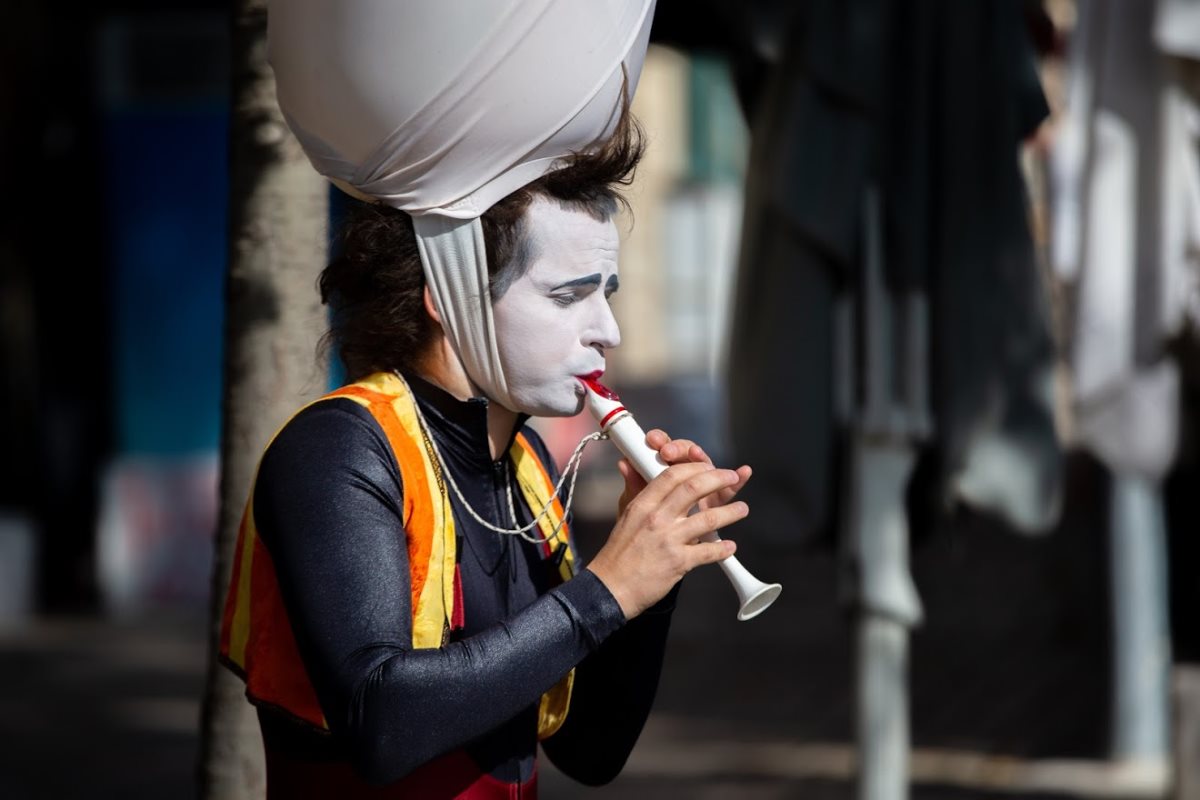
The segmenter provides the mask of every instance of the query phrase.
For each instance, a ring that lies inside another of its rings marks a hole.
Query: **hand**
[[[672,440],[670,436],[660,429],[654,429],[646,434],[646,444],[658,452],[663,461],[669,465],[692,462],[713,465],[712,461],[701,447],[690,440],[684,439]],[[625,487],[618,501],[618,515],[623,513],[630,500],[646,487],[647,483],[626,459],[622,458],[618,463],[618,468],[625,481]],[[705,497],[699,504],[702,510],[728,504],[745,485],[752,475],[752,469],[747,465],[741,465],[736,471],[739,477],[738,482],[709,497]]]
[[[651,482],[647,483],[623,460],[620,469],[627,483],[619,505],[619,518],[606,544],[588,566],[610,589],[628,620],[633,618],[664,596],[689,571],[699,565],[719,561],[734,553],[736,545],[730,541],[705,542],[700,539],[749,515],[747,504],[730,500],[751,476],[749,466],[734,470],[716,469],[702,449],[687,440],[672,442],[664,432],[657,430],[647,435],[647,443],[658,451],[671,466]],[[696,506],[700,509],[694,514],[688,514]]]

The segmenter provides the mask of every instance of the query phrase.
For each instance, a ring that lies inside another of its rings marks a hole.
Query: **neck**
[[[437,386],[461,401],[485,395],[469,378],[445,337],[441,336],[425,358],[416,365],[416,372],[423,379]],[[487,410],[488,445],[491,458],[496,461],[503,455],[516,427],[518,417],[517,413],[489,399]]]
[[[512,436],[517,423],[517,414],[495,402],[489,401],[488,406],[488,430],[489,450],[493,461],[498,460],[503,455]]]

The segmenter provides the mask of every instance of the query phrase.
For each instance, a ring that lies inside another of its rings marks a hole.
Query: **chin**
[[[537,417],[570,417],[575,416],[583,410],[585,403],[585,397],[572,391],[569,395],[550,397],[530,398],[529,402],[518,402],[523,412]]]
[[[570,405],[558,404],[542,406],[538,410],[529,412],[534,416],[551,417],[572,417],[577,415],[584,409],[584,401],[582,396]]]
[[[575,416],[582,412],[586,404],[584,394],[580,394],[575,396],[575,402],[569,411],[565,412],[562,416]]]

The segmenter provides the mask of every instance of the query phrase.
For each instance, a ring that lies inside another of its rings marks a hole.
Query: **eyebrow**
[[[599,272],[593,274],[566,282],[553,287],[555,290],[567,288],[576,288],[590,285],[598,288],[601,284],[602,276]]]

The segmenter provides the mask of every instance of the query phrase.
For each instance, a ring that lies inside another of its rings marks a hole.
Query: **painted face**
[[[526,273],[514,281],[493,307],[499,357],[516,410],[539,416],[569,416],[578,413],[583,407],[583,388],[575,376],[604,371],[606,349],[618,346],[621,334],[608,302],[618,286],[618,235],[614,221],[599,222],[584,212],[564,209],[555,202],[538,197],[527,210],[526,223],[534,251]]]

